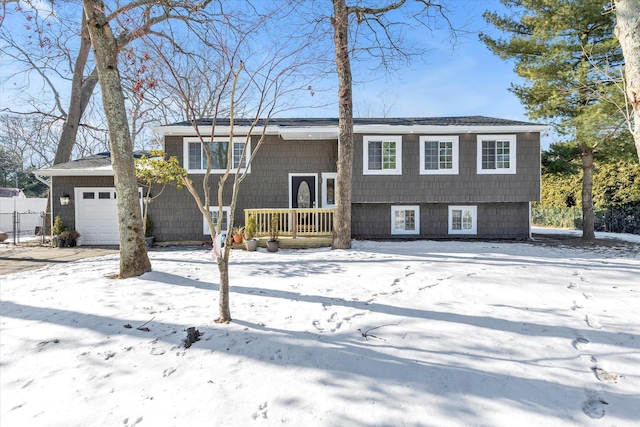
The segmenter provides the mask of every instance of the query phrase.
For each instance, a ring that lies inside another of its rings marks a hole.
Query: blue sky
[[[455,47],[448,39],[449,33],[444,30],[424,35],[423,41],[429,50],[423,59],[416,59],[394,76],[376,75],[377,79],[354,84],[354,107],[362,113],[367,111],[366,105],[377,116],[382,112],[381,99],[385,99],[390,108],[390,117],[480,115],[529,121],[520,102],[508,89],[511,83],[523,81],[513,71],[513,63],[504,61],[491,53],[478,39],[478,32],[497,33],[481,18],[484,10],[501,11],[505,10],[498,0],[454,0],[449,2],[452,14],[448,14],[457,26],[466,23],[467,34],[461,34]],[[313,111],[313,116],[336,115],[335,106]],[[353,62],[354,74],[362,74],[361,69],[366,65]]]
[[[529,121],[520,102],[508,89],[512,82],[521,82],[520,78],[513,72],[513,63],[503,61],[488,50],[477,38],[480,31],[496,34],[495,30],[486,24],[482,17],[484,10],[504,12],[504,8],[498,0],[449,0],[443,3],[449,5],[447,15],[456,27],[464,26],[465,32],[460,33],[455,47],[449,39],[450,32],[445,28],[431,33],[423,30],[415,31],[412,36],[420,35],[415,41],[423,45],[428,52],[421,58],[415,58],[410,65],[404,66],[391,76],[381,73],[370,75],[366,63],[356,61],[352,63],[354,75],[354,108],[356,116],[420,117],[427,116],[455,116],[478,115]],[[313,117],[337,117],[336,90],[337,79],[334,73],[327,82],[333,89],[317,95],[327,107],[292,111],[290,115]],[[3,102],[10,101],[7,97],[12,95],[4,87]]]

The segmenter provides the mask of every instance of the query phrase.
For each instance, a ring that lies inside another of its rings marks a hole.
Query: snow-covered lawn
[[[105,277],[117,272],[118,256],[95,258],[23,273],[0,276],[1,321],[0,338],[0,426],[247,426],[251,425],[334,426],[631,426],[640,423],[640,254],[614,247],[588,249],[517,243],[475,242],[363,242],[354,242],[353,250],[282,250],[278,253],[233,251],[231,271],[231,325],[214,324],[217,315],[218,271],[209,251],[199,248],[151,251],[153,271],[136,279],[116,280]],[[194,326],[204,335],[189,348],[184,348],[185,328]]]

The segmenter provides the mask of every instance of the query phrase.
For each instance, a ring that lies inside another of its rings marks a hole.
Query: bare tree
[[[183,181],[208,225],[215,240],[222,232],[223,206],[230,206],[227,222],[229,229],[234,226],[236,205],[241,186],[264,141],[270,118],[289,109],[296,94],[306,93],[314,77],[306,68],[318,61],[318,52],[307,48],[316,40],[279,33],[278,37],[264,38],[266,28],[273,30],[278,26],[278,17],[288,12],[284,4],[274,10],[261,13],[254,22],[244,14],[242,21],[229,15],[221,27],[200,28],[202,51],[197,55],[192,52],[184,56],[183,61],[177,61],[171,45],[168,53],[165,46],[150,42],[158,56],[164,60],[166,73],[160,86],[169,87],[178,99],[200,142],[207,164],[200,186],[185,177]],[[226,244],[217,260],[220,277],[219,312],[216,323],[229,323],[232,319],[229,306],[229,262],[230,246]],[[214,144],[213,141],[219,121],[229,130],[227,143]],[[211,117],[211,131],[202,134],[199,119]],[[242,124],[247,133],[235,135],[237,117],[243,117]],[[223,163],[224,173],[212,174],[214,161]],[[234,140],[243,140],[241,153],[234,152]],[[216,200],[215,222],[209,209],[212,200]],[[231,196],[226,198],[224,188],[228,184],[232,186]],[[254,40],[263,36],[259,53]],[[251,145],[251,152],[246,151]]]
[[[388,69],[392,68],[395,61],[408,59],[416,53],[404,48],[399,34],[393,29],[403,23],[415,22],[427,28],[433,18],[432,11],[446,20],[443,6],[428,0],[399,0],[380,7],[363,6],[358,0],[352,5],[347,5],[346,0],[332,0],[333,8],[332,24],[336,66],[338,78],[338,92],[339,126],[337,176],[338,183],[333,244],[334,249],[351,248],[351,206],[352,194],[351,189],[353,162],[353,109],[351,55],[356,51],[365,52],[379,59],[381,67]],[[404,21],[391,21],[386,16],[402,8],[407,8],[407,14],[403,17]],[[351,38],[349,32],[350,26],[354,27],[356,37]],[[418,9],[408,8],[409,3]],[[365,41],[359,45],[358,39]]]
[[[101,84],[103,104],[109,130],[112,166],[114,174],[114,184],[118,197],[117,201],[120,243],[120,278],[126,278],[140,275],[151,270],[151,265],[147,254],[138,196],[136,175],[133,154],[133,147],[130,135],[122,86],[118,68],[118,44],[105,13],[105,4],[100,0],[83,0],[88,32],[92,43],[99,80]]]
[[[629,128],[634,138],[637,154],[640,160],[640,1],[636,0],[615,0],[616,19],[615,34],[621,45],[625,61],[625,74],[626,92],[627,98],[633,110],[633,119],[628,121]]]
[[[58,146],[53,164],[70,161],[80,128],[89,129],[93,127],[88,121],[84,121],[86,109],[90,107],[92,97],[98,82],[98,75],[91,53],[91,42],[87,36],[86,19],[82,9],[70,2],[52,3],[48,14],[36,2],[26,1],[30,8],[14,8],[11,16],[6,8],[2,11],[2,19],[23,17],[27,33],[22,39],[16,39],[9,28],[0,28],[0,38],[6,43],[0,44],[0,50],[12,60],[22,64],[26,88],[32,84],[31,74],[37,75],[46,93],[51,95],[54,104],[35,98],[26,100],[28,113],[54,117],[62,123]],[[112,26],[119,54],[125,55],[129,54],[124,48],[141,37],[153,33],[161,37],[166,36],[156,28],[171,20],[184,21],[193,19],[192,12],[197,11],[203,14],[211,0],[198,2],[141,0],[120,5],[116,3],[113,8],[105,4],[105,15]],[[135,95],[130,94],[127,99],[134,102],[131,108],[137,113],[129,117],[136,119],[149,118],[140,102],[135,102]],[[132,69],[129,78],[133,83],[125,86],[134,90],[135,84],[139,81],[138,70]],[[137,136],[144,123],[138,124],[134,124],[133,137]],[[6,107],[6,111],[25,113],[24,109],[14,109]],[[32,96],[32,91],[26,90],[24,96]],[[69,85],[68,91],[61,85]]]

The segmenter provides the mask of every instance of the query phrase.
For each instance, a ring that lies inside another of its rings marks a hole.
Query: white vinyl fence
[[[44,241],[45,219],[45,215],[48,199],[46,198],[30,198],[8,197],[2,197],[0,200],[0,231],[7,233],[14,244],[25,241],[40,240]]]

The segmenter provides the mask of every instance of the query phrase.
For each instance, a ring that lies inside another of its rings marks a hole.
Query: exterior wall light
[[[70,196],[67,194],[66,194],[60,197],[60,204],[63,205],[68,205],[70,202]]]

